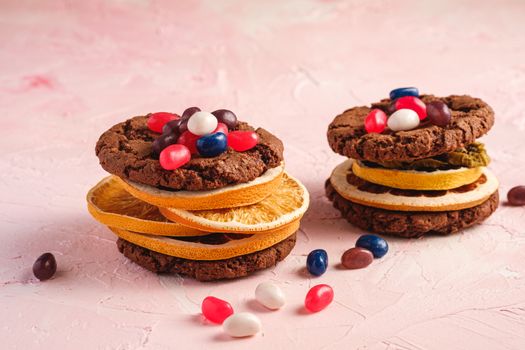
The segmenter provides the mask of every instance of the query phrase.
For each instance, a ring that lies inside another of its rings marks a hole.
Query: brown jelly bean
[[[38,279],[42,281],[50,279],[55,273],[57,269],[57,266],[55,258],[52,253],[44,253],[37,259],[33,265],[33,273]]]
[[[349,249],[345,251],[341,258],[341,262],[344,267],[348,269],[358,269],[366,267],[372,263],[374,259],[372,252],[363,248],[355,247]]]
[[[507,197],[509,204],[516,206],[521,206],[525,205],[525,186],[517,186],[513,188],[508,192]]]
[[[449,124],[451,120],[451,113],[447,105],[440,101],[434,101],[427,104],[426,107],[427,116],[432,124],[443,127]]]

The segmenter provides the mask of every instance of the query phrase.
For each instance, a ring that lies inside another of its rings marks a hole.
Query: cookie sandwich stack
[[[460,96],[437,97],[432,95],[419,95],[418,88],[397,88],[390,93],[390,98],[370,105],[352,108],[337,116],[329,126],[327,134],[329,145],[336,152],[349,158],[335,168],[325,185],[327,196],[347,220],[358,227],[369,231],[406,237],[417,237],[429,234],[451,234],[478,223],[490,216],[498,206],[498,181],[492,172],[486,168],[490,161],[484,146],[475,140],[488,132],[494,123],[494,113],[490,106],[480,99],[464,95]]]
[[[114,126],[102,134],[96,146],[96,153],[103,168],[111,174],[90,190],[87,196],[88,208],[91,214],[118,236],[117,245],[120,252],[129,259],[149,270],[160,273],[175,273],[204,281],[237,278],[273,266],[287,256],[294,246],[301,218],[309,205],[309,195],[304,186],[284,169],[283,144],[277,137],[262,128],[254,129],[246,123],[239,121],[233,112],[222,109],[210,113],[191,106],[180,116],[174,113],[160,112],[129,119]]]

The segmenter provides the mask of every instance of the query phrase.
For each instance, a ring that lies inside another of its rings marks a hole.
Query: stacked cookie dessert
[[[417,88],[400,88],[392,91],[390,97],[368,107],[354,107],[337,116],[329,126],[327,134],[330,146],[336,152],[349,158],[335,168],[325,185],[327,196],[347,220],[360,228],[375,232],[406,237],[417,237],[427,234],[450,234],[483,221],[495,211],[498,205],[498,180],[486,167],[490,160],[483,145],[475,140],[490,130],[494,122],[494,113],[490,106],[480,99],[464,95],[460,96],[437,97],[432,95],[419,95]]]
[[[309,195],[304,186],[284,170],[283,144],[277,137],[262,128],[254,129],[246,123],[238,121],[235,113],[224,109],[209,113],[192,106],[180,116],[174,113],[160,112],[132,118],[114,126],[102,134],[96,146],[96,153],[103,168],[111,174],[89,191],[87,198],[89,211],[96,219],[109,227],[118,237],[117,244],[119,251],[131,260],[149,270],[156,272],[176,273],[203,281],[242,277],[259,270],[273,266],[287,256],[294,247],[300,220],[309,205]]]

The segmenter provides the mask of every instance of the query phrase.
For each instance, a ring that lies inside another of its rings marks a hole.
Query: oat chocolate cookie
[[[480,99],[465,95],[460,96],[454,95],[442,98],[431,95],[423,95],[419,98],[424,102],[441,101],[447,105],[451,113],[451,122],[443,127],[433,125],[428,122],[423,122],[416,128],[412,130],[394,132],[388,129],[381,133],[367,133],[364,126],[364,120],[372,109],[377,108],[387,112],[391,103],[391,99],[385,99],[368,107],[363,106],[352,108],[337,116],[329,126],[327,134],[329,144],[334,151],[342,155],[356,159],[375,162],[396,161],[407,161],[426,158],[450,152],[474,142],[478,138],[488,132],[494,123],[494,113],[491,107]]]
[[[457,210],[438,212],[419,212],[393,211],[371,207],[355,203],[344,198],[336,191],[328,179],[325,184],[326,194],[333,204],[349,222],[360,228],[373,232],[398,236],[408,238],[412,238],[430,234],[445,235],[451,234],[481,222],[492,214],[498,206],[499,200],[499,195],[497,191],[490,196],[486,201],[477,206],[461,210]]]
[[[216,280],[237,278],[247,276],[257,271],[275,266],[279,262],[283,260],[291,251],[295,245],[296,241],[296,235],[295,233],[284,240],[268,248],[257,252],[223,260],[207,261],[191,260],[174,257],[159,253],[136,245],[120,238],[117,241],[117,245],[120,252],[129,259],[148,270],[158,273],[175,273],[185,276],[194,278],[200,281],[212,281]],[[214,237],[215,242],[206,242],[209,244],[220,244],[224,238],[221,233]]]
[[[147,116],[138,116],[116,125],[102,134],[96,145],[96,153],[103,168],[108,172],[124,179],[156,187],[177,190],[186,190],[195,191],[216,189],[231,185],[248,182],[262,175],[266,170],[279,166],[283,160],[283,144],[279,139],[265,129],[259,128],[255,130],[259,137],[259,142],[254,148],[244,152],[236,152],[230,149],[218,156],[209,158],[199,157],[194,157],[184,166],[175,170],[166,170],[162,168],[158,160],[152,156],[152,143],[159,135],[149,130],[147,126]],[[254,130],[247,123],[239,122],[235,130]]]

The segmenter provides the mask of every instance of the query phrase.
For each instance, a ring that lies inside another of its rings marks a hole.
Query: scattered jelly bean
[[[257,301],[267,308],[273,310],[279,309],[283,307],[286,301],[285,295],[282,290],[279,286],[273,283],[269,282],[261,282],[257,287],[255,291],[255,297]]]
[[[409,109],[415,111],[418,115],[420,120],[426,119],[427,115],[427,108],[424,102],[418,98],[413,96],[404,96],[396,99],[395,106],[396,110],[405,109]]]
[[[228,146],[238,152],[241,152],[249,150],[253,148],[258,144],[259,138],[257,133],[253,131],[233,131],[228,134]]]
[[[196,145],[197,140],[200,138],[198,135],[195,135],[188,131],[184,131],[179,137],[177,143],[185,146],[189,149],[191,154],[197,154],[198,152]]]
[[[387,124],[390,129],[394,131],[404,131],[413,129],[419,125],[420,121],[418,114],[414,111],[410,109],[400,109],[393,113],[388,119]]]
[[[386,127],[387,121],[387,116],[382,110],[378,109],[372,109],[369,113],[365,119],[364,125],[367,133],[382,133]]]
[[[201,111],[202,110],[198,107],[190,107],[186,109],[181,116],[181,118],[189,119],[194,113]]]
[[[443,127],[449,124],[451,120],[451,113],[448,107],[444,102],[440,101],[434,101],[427,104],[427,114],[430,122],[435,125]]]
[[[507,197],[509,204],[516,206],[521,206],[525,205],[525,186],[517,186],[513,188],[508,192]]]
[[[220,109],[213,112],[212,113],[217,119],[220,123],[222,123],[226,124],[228,128],[232,129],[236,127],[237,123],[237,118],[235,114],[232,111],[224,109]]]
[[[353,247],[355,248],[351,248],[344,252],[341,258],[341,263],[345,268],[350,269],[358,269],[366,267],[372,263],[374,259],[372,252],[366,249],[358,247]]]
[[[211,133],[215,133],[220,132],[226,134],[224,135],[228,135],[229,131],[228,130],[228,126],[226,124],[219,122],[216,129]]]
[[[214,134],[206,135],[199,138],[196,143],[196,146],[199,154],[204,157],[213,157],[217,156],[226,151],[227,147],[227,138],[225,134],[220,132]]]
[[[373,254],[374,258],[380,258],[384,256],[388,251],[389,247],[387,242],[382,238],[376,235],[370,234],[366,234],[368,235],[363,235],[358,239],[355,246],[369,250]]]
[[[324,284],[320,284],[311,288],[308,292],[305,299],[305,306],[309,311],[314,312],[318,312],[322,310],[328,306],[332,302],[334,295],[333,289],[328,285]]]
[[[161,167],[167,170],[174,170],[184,165],[189,162],[191,158],[191,154],[189,149],[185,146],[180,144],[175,144],[168,146],[160,152],[159,160]]]
[[[162,133],[163,128],[166,123],[172,120],[178,119],[181,118],[177,115],[172,113],[164,112],[158,112],[154,113],[150,113],[148,118],[147,123],[148,128],[152,131],[158,133]]]
[[[223,323],[225,319],[232,315],[234,311],[231,305],[227,302],[221,299],[212,296],[208,296],[202,301],[201,308],[202,313],[206,319],[214,323],[221,324]]]
[[[188,131],[196,135],[202,136],[207,135],[213,132],[217,128],[218,122],[217,118],[212,114],[204,111],[200,111],[193,114],[189,119],[187,125]]]
[[[226,333],[232,337],[245,337],[252,336],[260,332],[262,327],[261,323],[258,317],[251,313],[245,312],[241,312],[232,315],[225,320],[223,324],[223,328]]]
[[[32,269],[35,277],[42,281],[50,279],[55,274],[57,269],[57,265],[56,260],[53,254],[49,253],[43,253],[34,263]]]
[[[400,98],[400,97],[409,96],[419,97],[419,92],[417,88],[415,87],[403,87],[401,88],[397,88],[391,91],[390,92],[390,99],[393,100]]]
[[[328,265],[328,256],[326,251],[322,249],[318,249],[311,251],[308,255],[306,265],[308,270],[312,275],[319,276],[325,273],[327,269]]]
[[[163,134],[159,137],[154,140],[152,144],[152,153],[155,158],[158,158],[161,152],[168,146],[177,143],[178,137],[177,135],[173,133],[168,133],[170,134]]]

